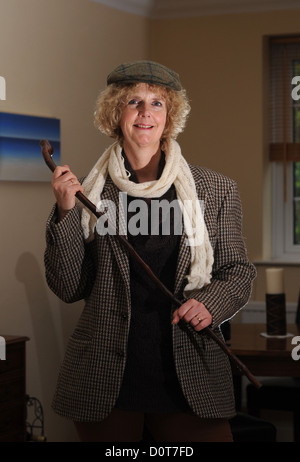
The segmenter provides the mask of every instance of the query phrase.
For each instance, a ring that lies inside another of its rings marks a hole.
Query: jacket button
[[[125,320],[129,319],[128,318],[128,314],[124,312],[122,313],[121,314],[121,318]]]
[[[53,238],[52,232],[48,232],[46,238],[47,242],[49,245],[53,245],[54,241],[54,236]]]

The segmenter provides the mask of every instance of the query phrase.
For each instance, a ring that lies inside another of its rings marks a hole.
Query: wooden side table
[[[29,339],[28,337],[14,336],[9,336],[3,335],[6,342],[6,360],[0,360],[0,442],[24,442],[26,435],[26,343]]]

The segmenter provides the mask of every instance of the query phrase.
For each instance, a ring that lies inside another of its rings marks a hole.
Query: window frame
[[[275,84],[276,91],[274,95],[270,95],[272,103],[272,118],[274,118],[275,126],[271,123],[270,156],[272,173],[272,260],[276,262],[300,263],[300,245],[294,243],[294,177],[293,173],[294,161],[300,162],[299,151],[299,140],[295,138],[294,113],[295,107],[299,105],[300,101],[295,101],[292,92],[295,86],[289,76],[295,77],[295,59],[300,62],[300,54],[298,50],[294,55],[293,47],[285,53],[284,67],[280,68],[279,75],[275,74],[271,75],[271,86],[273,90],[273,82],[280,82],[280,79],[286,79],[286,85],[280,94],[280,98],[278,101],[278,83]],[[270,37],[270,43],[288,46],[297,44],[299,51],[300,36],[298,37]],[[273,69],[278,69],[278,55],[275,50],[275,68],[273,63],[269,62],[269,69],[271,73]],[[278,142],[281,143],[279,156],[272,155],[272,149]],[[276,125],[278,117],[283,117],[285,121],[282,126]],[[294,149],[290,157],[290,147],[296,146],[298,142],[297,150]],[[282,103],[278,104],[283,96]],[[284,147],[284,143],[289,143]],[[290,85],[289,89],[286,87]]]

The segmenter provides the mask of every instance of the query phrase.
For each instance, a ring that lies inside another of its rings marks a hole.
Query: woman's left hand
[[[212,322],[212,316],[203,304],[194,299],[190,299],[173,312],[173,319],[172,323],[177,324],[181,320],[191,324],[193,328],[197,331],[199,331],[209,326]]]

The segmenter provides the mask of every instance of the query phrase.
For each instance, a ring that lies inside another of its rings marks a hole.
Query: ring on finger
[[[195,317],[198,321],[200,323],[204,320],[200,318],[199,315],[196,315]]]

